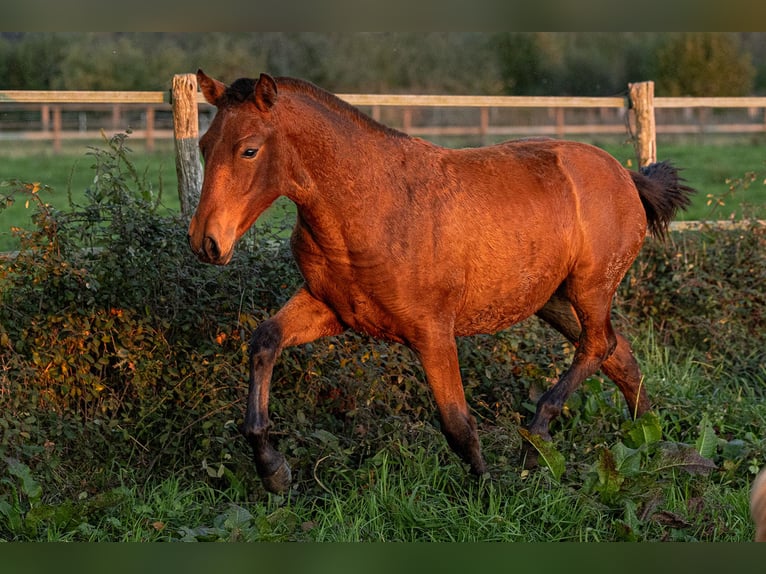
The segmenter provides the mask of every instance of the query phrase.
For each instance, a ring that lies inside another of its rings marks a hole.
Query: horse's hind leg
[[[538,435],[545,439],[550,439],[549,428],[550,421],[558,416],[567,398],[587,378],[599,370],[616,349],[618,340],[610,321],[611,301],[616,285],[610,290],[602,277],[588,274],[584,277],[575,275],[570,276],[563,292],[571,303],[581,327],[572,364],[555,385],[544,393],[538,402],[536,411],[529,427],[530,433]]]
[[[601,370],[617,385],[625,399],[630,415],[635,418],[649,411],[650,405],[640,370],[629,343],[621,334],[615,331],[616,343],[615,349],[601,365]],[[546,305],[538,311],[537,315],[561,333],[571,342],[577,345],[581,334],[580,322],[570,302],[562,294],[558,293],[553,295]]]

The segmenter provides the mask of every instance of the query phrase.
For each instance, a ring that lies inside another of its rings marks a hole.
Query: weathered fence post
[[[654,81],[645,82],[635,83],[629,83],[629,94],[631,106],[634,112],[636,131],[636,151],[640,167],[657,161],[656,136],[654,105]]]
[[[145,119],[146,127],[145,131],[146,133],[146,147],[147,151],[152,152],[154,149],[154,145],[155,137],[154,133],[155,119],[155,110],[153,106],[147,106],[146,111],[146,121]]]
[[[190,218],[195,210],[199,200],[203,177],[202,168],[199,156],[198,144],[199,128],[198,123],[197,82],[195,74],[178,74],[173,77],[172,88],[172,102],[178,188],[181,212],[185,217]]]
[[[61,151],[62,127],[62,120],[61,105],[55,105],[52,107],[53,115],[53,148],[55,153],[59,153]]]

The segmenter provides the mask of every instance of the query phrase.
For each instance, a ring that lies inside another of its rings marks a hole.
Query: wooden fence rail
[[[625,134],[625,121],[615,123],[592,121],[585,124],[565,122],[565,110],[598,110],[602,113],[610,110],[621,117],[627,114],[629,121],[636,113],[636,98],[629,92],[626,97],[489,96],[378,94],[340,94],[341,98],[354,105],[366,108],[374,118],[380,119],[383,108],[399,108],[401,112],[401,129],[413,135],[428,136],[477,136],[483,140],[491,136],[549,135],[559,137],[574,134]],[[62,112],[77,111],[84,116],[86,110],[112,108],[112,120],[109,128],[117,130],[120,116],[127,110],[142,109],[141,126],[132,130],[134,139],[146,139],[148,148],[152,149],[155,140],[174,137],[170,124],[172,93],[153,91],[122,92],[116,91],[9,91],[0,92],[0,142],[37,139],[53,141],[54,150],[60,150],[63,139],[98,138],[98,131],[89,131],[84,124],[74,130],[62,125]],[[664,134],[717,133],[766,133],[766,97],[654,98],[650,105],[652,112],[647,118],[653,117],[655,110],[694,110],[705,116],[710,109],[747,109],[751,116],[764,116],[761,122],[705,123],[700,120],[695,123],[659,124],[653,132]],[[420,125],[412,119],[416,109],[473,109],[479,110],[478,123],[469,125]],[[515,109],[548,110],[554,120],[552,125],[542,123],[522,125],[491,122],[490,110]],[[10,128],[3,120],[4,112],[13,109],[39,110],[41,130],[33,131]],[[195,92],[191,98],[203,109],[208,107],[199,93]],[[649,89],[650,82],[629,85],[629,90]],[[158,113],[165,122],[165,128],[154,125]],[[645,124],[633,122],[632,128],[638,130]]]
[[[415,135],[476,135],[482,137],[496,135],[548,135],[561,136],[574,133],[626,133],[626,124],[594,125],[567,125],[564,121],[564,110],[571,109],[615,110],[624,116],[634,135],[638,164],[643,165],[656,159],[656,133],[689,133],[689,126],[655,125],[656,110],[679,108],[703,110],[722,108],[745,108],[758,113],[766,111],[766,97],[737,97],[654,98],[654,82],[629,84],[626,97],[490,96],[409,95],[405,94],[338,94],[348,103],[368,109],[374,118],[380,119],[383,108],[400,108],[402,112],[402,130]],[[61,115],[66,106],[113,105],[113,115],[119,115],[120,106],[138,107],[144,110],[145,129],[133,136],[145,138],[150,149],[156,137],[174,137],[182,212],[189,215],[196,204],[201,183],[201,168],[194,140],[198,137],[200,121],[198,112],[208,106],[197,89],[196,76],[192,74],[181,74],[174,77],[171,92],[64,91],[0,91],[0,114],[4,108],[39,105],[43,129],[41,137],[52,139],[55,149],[60,148],[62,139],[76,135],[62,130]],[[473,108],[479,110],[479,125],[441,126],[420,126],[413,123],[413,111],[426,108]],[[553,110],[555,121],[553,126],[524,126],[490,125],[490,109],[532,108]],[[756,123],[718,126],[722,130],[745,133],[766,132],[766,120]],[[157,110],[172,112],[173,132],[154,129],[155,114]],[[0,115],[0,141],[13,139],[15,134],[4,130]]]

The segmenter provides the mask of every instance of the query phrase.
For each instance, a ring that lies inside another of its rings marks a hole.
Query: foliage
[[[646,33],[638,35],[631,33],[614,34],[608,33],[561,33],[553,34],[537,32],[525,33],[498,33],[493,40],[499,64],[499,70],[505,92],[514,95],[582,95],[613,94],[623,92],[627,83],[652,78],[652,56],[658,43],[656,34]]]
[[[50,90],[58,88],[56,84],[62,73],[60,54],[66,51],[66,46],[71,39],[63,34],[35,34],[23,38],[14,37],[10,40],[0,39],[0,75],[3,79],[3,88],[8,89]]]
[[[153,90],[165,88],[174,74],[203,68],[229,81],[241,76],[254,77],[261,71],[303,77],[336,92],[372,91],[381,92],[414,91],[418,92],[535,95],[611,95],[624,92],[627,82],[658,79],[658,90],[681,90],[680,95],[745,95],[753,85],[755,67],[748,62],[748,53],[764,77],[763,55],[766,38],[762,33],[693,33],[682,37],[667,33],[635,32],[600,33],[548,32],[497,32],[493,33],[437,32],[316,33],[312,32],[230,33],[58,33],[0,33],[0,77],[5,78],[4,89]],[[702,84],[706,89],[700,93],[696,82]]]
[[[249,451],[237,431],[246,390],[248,334],[287,299],[301,281],[286,245],[285,217],[268,218],[243,240],[231,265],[221,268],[198,264],[186,247],[186,221],[157,209],[161,188],[132,164],[126,137],[116,136],[88,153],[95,174],[82,202],[57,211],[40,198],[44,186],[17,181],[2,182],[4,202],[28,200],[37,210],[34,229],[17,231],[23,241],[18,255],[0,263],[0,540],[736,540],[752,536],[746,518],[748,482],[764,461],[764,356],[763,291],[766,230],[756,225],[746,229],[673,234],[667,243],[650,240],[619,291],[614,322],[632,339],[655,410],[630,422],[621,397],[609,382],[593,376],[569,400],[553,431],[554,443],[543,446],[549,465],[530,472],[520,470],[521,427],[530,417],[536,398],[562,374],[573,348],[534,319],[499,334],[459,339],[461,370],[468,399],[477,418],[491,479],[477,482],[467,474],[440,434],[434,404],[411,351],[351,333],[284,351],[275,369],[271,401],[272,437],[293,466],[295,485],[283,498],[267,495],[255,477]]]
[[[749,54],[741,51],[733,36],[724,34],[705,32],[688,32],[669,37],[657,53],[658,65],[657,76],[658,94],[670,96],[745,96],[751,93],[755,76],[755,70]]]

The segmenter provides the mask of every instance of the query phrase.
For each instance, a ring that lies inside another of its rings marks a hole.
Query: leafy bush
[[[621,287],[618,305],[619,312],[641,320],[652,319],[663,336],[663,344],[685,349],[693,349],[698,355],[699,360],[725,368],[732,375],[762,375],[766,356],[766,295],[762,287],[766,282],[766,226],[755,221],[736,229],[721,230],[710,227],[700,230],[672,234],[667,245],[650,239]]]

